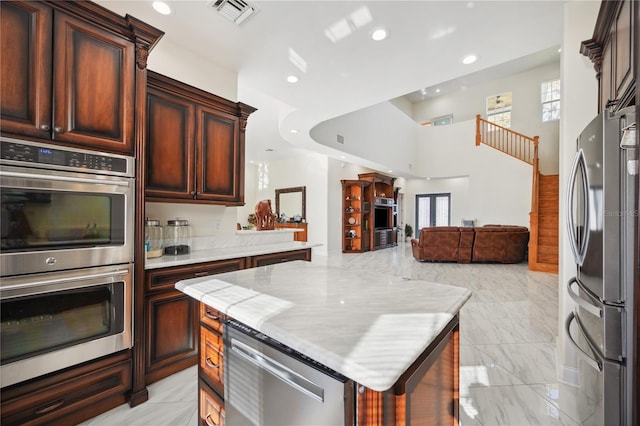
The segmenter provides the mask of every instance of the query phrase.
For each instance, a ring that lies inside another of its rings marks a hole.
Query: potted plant
[[[408,240],[412,237],[413,229],[412,231],[412,226],[409,224],[405,224],[405,230],[404,228],[406,242],[407,241],[410,241]]]

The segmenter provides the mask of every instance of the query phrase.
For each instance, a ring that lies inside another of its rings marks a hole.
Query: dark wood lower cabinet
[[[238,270],[245,268],[245,258],[228,260],[183,266],[148,270],[146,278],[145,315],[145,381],[147,385],[198,363],[199,343],[199,326],[200,308],[198,302],[180,291],[175,290],[175,283],[182,280]]]
[[[151,383],[183,369],[196,364],[198,352],[198,338],[197,334],[198,326],[198,306],[197,301],[179,291],[172,291],[153,295],[147,298],[147,321],[149,334],[147,340],[146,379],[147,383]]]
[[[357,426],[376,426],[386,424],[407,425],[411,424],[428,425],[446,425],[457,426],[459,422],[459,333],[458,318],[456,317],[429,347],[424,351],[422,356],[401,376],[397,383],[391,390],[384,392],[377,392],[359,385],[357,391]]]
[[[297,260],[311,261],[311,253],[310,249],[302,249],[304,250],[299,250],[287,252],[269,254],[256,256],[251,257],[250,263],[251,267],[255,267],[266,266],[274,264]]]
[[[2,425],[68,425],[82,422],[126,402],[126,394],[131,388],[131,352],[127,350],[112,356],[107,357],[24,383],[19,384],[2,389],[1,400]]]
[[[239,270],[251,267],[263,266],[295,260],[311,261],[311,248],[298,250],[211,262],[147,270],[145,282],[145,338],[145,385],[150,384],[198,363],[199,351],[203,349],[200,340],[199,320],[211,327],[213,332],[222,333],[221,324],[211,320],[207,323],[207,311],[201,312],[199,303],[195,300],[174,288],[178,281]],[[215,382],[209,384],[215,388]]]

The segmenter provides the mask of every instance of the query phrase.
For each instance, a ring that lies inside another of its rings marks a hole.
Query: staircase
[[[558,242],[559,186],[558,175],[540,175],[539,170],[538,145],[538,137],[529,137],[482,119],[480,115],[476,115],[476,145],[485,144],[533,166],[532,195],[530,218],[530,236],[528,256],[529,270],[558,273]]]
[[[558,269],[559,225],[558,221],[559,215],[559,175],[543,175],[539,174],[537,232],[535,236],[531,233],[529,260],[529,270],[558,273]],[[530,222],[533,224],[533,217]],[[532,240],[536,237],[536,241]]]

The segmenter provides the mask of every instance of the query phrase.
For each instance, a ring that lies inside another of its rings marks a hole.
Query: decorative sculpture
[[[271,200],[262,200],[257,203],[255,208],[255,212],[257,220],[257,231],[266,230],[275,230],[275,223],[276,215],[272,211],[271,204]]]

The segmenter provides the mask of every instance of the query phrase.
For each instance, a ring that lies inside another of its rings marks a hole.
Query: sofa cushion
[[[412,248],[415,259],[423,261],[458,261],[460,232],[458,227],[431,227],[422,229],[419,236],[419,240],[412,240]]]

